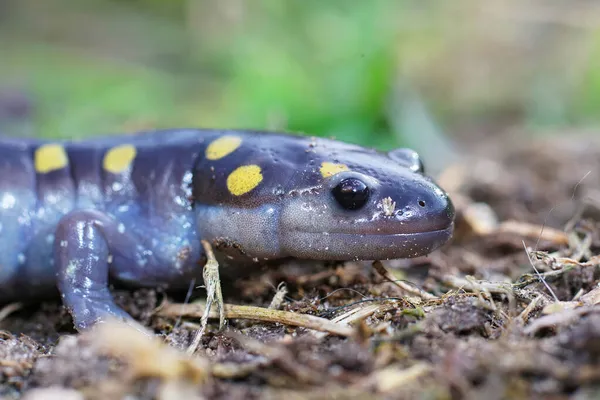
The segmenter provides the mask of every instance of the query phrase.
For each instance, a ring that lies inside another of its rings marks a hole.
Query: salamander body
[[[31,299],[58,291],[73,317],[76,328],[84,329],[109,317],[131,318],[114,303],[109,290],[109,279],[142,286],[186,287],[192,279],[201,277],[205,258],[200,239],[209,241],[225,265],[226,275],[255,263],[289,257],[328,260],[407,258],[427,254],[450,239],[453,227],[454,210],[448,196],[426,175],[415,152],[405,149],[384,153],[332,140],[263,132],[186,129],[148,132],[141,134],[105,137],[78,142],[46,141],[0,138],[0,302]]]

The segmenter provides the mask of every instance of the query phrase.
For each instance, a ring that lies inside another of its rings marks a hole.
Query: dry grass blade
[[[373,262],[373,266],[376,271],[385,279],[391,283],[395,285],[403,291],[410,294],[426,300],[434,300],[439,298],[413,285],[408,284],[402,281],[396,279],[383,264],[381,261],[378,260]]]
[[[331,320],[331,322],[338,323],[345,325],[350,325],[355,322],[359,321],[377,312],[382,309],[383,304],[362,304],[357,307],[353,308],[338,316]],[[317,338],[323,338],[329,334],[328,332],[314,332],[314,336]]]
[[[225,321],[223,306],[224,303],[222,295],[221,284],[219,274],[219,265],[216,259],[211,246],[209,242],[205,240],[200,240],[206,254],[207,260],[203,268],[203,278],[207,294],[206,301],[206,305],[204,313],[201,317],[201,326],[195,335],[191,345],[187,349],[187,354],[193,354],[199,345],[207,325],[208,320],[212,305],[215,304],[218,312],[219,320],[219,329],[223,328]]]
[[[524,240],[522,243],[525,251],[527,255],[529,261],[536,274],[549,292],[557,303],[558,302],[560,301],[554,292],[551,288],[546,281],[544,277],[538,270],[536,267],[529,250],[525,244]]]
[[[224,304],[224,314],[227,319],[244,319],[278,323],[321,331],[340,336],[351,336],[354,332],[352,328],[344,324],[336,323],[326,319],[310,315],[302,314],[259,307]],[[193,317],[201,317],[205,311],[205,306],[199,303],[185,304],[166,303],[155,312],[158,316],[175,318],[180,316]],[[218,312],[210,311],[209,318],[219,318]]]
[[[558,270],[535,274],[526,274],[522,275],[519,282],[514,283],[514,287],[524,287],[529,285],[533,283],[539,282],[541,279],[554,278],[558,277],[574,269],[574,265],[570,265]]]
[[[481,280],[477,280],[470,277],[463,278],[451,275],[444,275],[442,278],[442,282],[447,285],[457,289],[473,292],[479,292],[493,294],[504,294],[508,296],[514,296],[512,288],[512,284],[504,282],[496,282]]]
[[[581,316],[598,311],[595,307],[587,307],[573,308],[568,308],[561,311],[552,313],[552,314],[543,316],[537,319],[525,328],[524,332],[529,335],[534,334],[540,330],[546,328],[550,328],[570,324],[575,321]]]
[[[554,257],[550,255],[546,252],[539,251],[535,251],[530,253],[530,254],[551,267],[553,269],[558,269],[563,268],[566,266],[589,267],[595,267],[600,266],[600,255],[593,256],[585,262],[580,262],[573,258],[565,257]]]
[[[518,317],[522,323],[524,323],[528,321],[530,315],[534,309],[538,307],[539,303],[543,298],[541,295],[535,298],[532,302],[528,304],[526,308],[522,311]]]
[[[500,224],[496,231],[497,232],[508,233],[517,235],[520,237],[548,241],[557,245],[568,245],[569,242],[568,235],[563,231],[545,226],[542,226],[519,221],[509,220]]]
[[[519,281],[513,284],[514,287],[524,287],[541,280],[545,283],[547,278],[556,278],[576,268],[591,268],[600,266],[600,256],[594,256],[585,262],[580,262],[575,259],[566,257],[555,257],[544,252],[538,251],[533,252],[529,252],[530,260],[532,264],[537,261],[542,263],[550,271],[534,274],[526,274],[522,275]]]

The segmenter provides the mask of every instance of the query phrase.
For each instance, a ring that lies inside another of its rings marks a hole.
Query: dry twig
[[[418,297],[422,299],[429,300],[434,300],[439,298],[413,285],[408,284],[402,281],[396,279],[383,264],[381,261],[378,260],[373,262],[373,266],[376,271],[385,279],[391,283],[395,285],[405,292]]]
[[[315,316],[252,306],[233,305],[225,304],[223,308],[224,316],[229,319],[246,319],[277,323],[328,332],[335,335],[344,336],[351,336],[354,330],[349,326],[343,324],[335,323],[329,320]],[[180,316],[193,317],[199,317],[204,315],[206,309],[204,305],[199,303],[182,304],[166,303],[156,310],[156,315],[164,317],[176,317]],[[212,318],[219,318],[218,312],[211,310],[207,317]]]

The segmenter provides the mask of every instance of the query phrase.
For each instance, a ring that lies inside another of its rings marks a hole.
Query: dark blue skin
[[[261,132],[205,130],[169,130],[132,135],[99,138],[83,142],[60,142],[66,152],[66,166],[48,171],[36,171],[34,160],[37,148],[49,142],[0,138],[0,301],[24,300],[47,295],[57,287],[79,331],[114,316],[130,321],[129,316],[114,304],[108,285],[110,279],[142,286],[173,288],[187,287],[192,279],[200,279],[206,258],[200,244],[201,238],[209,241],[217,253],[224,275],[231,276],[243,274],[252,264],[289,257],[308,259],[334,260],[407,258],[427,254],[447,241],[452,234],[454,211],[448,196],[422,172],[422,166],[415,152],[403,149],[385,154],[361,147],[330,140]],[[233,195],[227,185],[231,172],[242,165],[253,165],[260,169],[261,181],[245,193]],[[103,159],[111,147],[132,144],[137,152],[128,167],[116,173],[103,168]],[[206,146],[224,135],[237,137],[241,143],[231,153],[216,159],[207,159]],[[344,168],[326,176],[321,172],[323,163],[343,164]],[[342,187],[353,190],[336,195]]]

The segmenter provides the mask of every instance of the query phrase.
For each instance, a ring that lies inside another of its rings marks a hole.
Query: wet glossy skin
[[[252,263],[288,257],[329,260],[405,258],[424,255],[446,242],[452,234],[454,211],[446,193],[420,172],[421,164],[414,151],[400,150],[385,154],[331,140],[247,131],[172,130],[91,140],[80,143],[52,143],[0,138],[0,300],[27,299],[50,292],[56,285],[79,330],[109,316],[129,317],[115,305],[108,290],[109,278],[144,286],[186,287],[192,278],[200,278],[204,259],[199,239],[209,240],[218,253],[226,275],[242,274]]]

